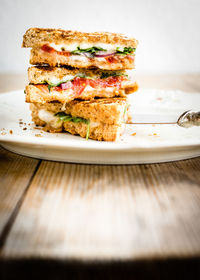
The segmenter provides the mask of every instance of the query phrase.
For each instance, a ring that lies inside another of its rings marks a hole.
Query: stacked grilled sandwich
[[[24,35],[22,47],[31,47],[30,63],[34,65],[28,69],[29,86],[28,84],[25,89],[26,97],[26,102],[31,103],[30,108],[32,112],[32,118],[35,124],[50,132],[60,132],[65,131],[85,137],[97,140],[114,141],[119,138],[123,130],[124,124],[127,120],[128,110],[127,95],[137,90],[137,83],[129,78],[125,69],[134,69],[134,64],[135,52],[138,42],[134,39],[130,39],[121,34],[109,33],[87,33],[54,29],[30,28]]]

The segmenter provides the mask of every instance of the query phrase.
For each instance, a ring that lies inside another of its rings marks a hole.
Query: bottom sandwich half
[[[81,136],[87,139],[89,138],[101,141],[114,141],[118,140],[123,132],[125,124],[127,120],[128,112],[128,106],[125,98],[104,98],[100,99],[96,99],[88,101],[81,101],[77,100],[64,104],[57,102],[51,102],[43,104],[37,103],[31,103],[30,108],[32,112],[32,119],[37,126],[42,126],[44,130],[53,133],[66,131],[72,134]]]

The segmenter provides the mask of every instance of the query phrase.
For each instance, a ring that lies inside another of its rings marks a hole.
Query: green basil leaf
[[[94,47],[83,49],[79,47],[77,47],[77,49],[73,51],[70,52],[73,54],[79,54],[83,52],[87,52],[92,54],[98,51],[107,51],[104,49],[99,47],[95,47],[94,45]]]
[[[50,93],[50,91],[52,86],[48,84],[48,89]]]
[[[54,115],[57,116],[62,120],[65,121],[71,121],[77,123],[82,122],[88,124],[88,120],[80,117],[74,117],[70,115],[63,112],[59,112]]]
[[[51,88],[54,87],[58,86],[63,83],[65,82],[63,81],[61,81],[57,83],[51,83],[48,81],[43,81],[48,84],[48,89],[50,93]]]
[[[136,48],[128,47],[124,47],[123,51],[122,49],[121,51],[119,47],[116,48],[116,53],[118,54],[127,55],[125,54],[130,54],[134,52],[135,52]]]
[[[79,55],[84,52],[85,52],[93,54],[99,51],[107,51],[107,50],[100,47],[95,47],[95,46],[93,47],[84,49],[79,47],[76,47],[78,48],[70,53],[75,54]],[[124,55],[133,53],[136,49],[137,48],[128,47],[124,47],[123,51],[122,49],[121,51],[120,47],[117,47],[116,49],[116,53],[119,54],[120,54]]]
[[[100,79],[102,79],[107,78],[112,76],[113,77],[123,76],[128,77],[128,75],[123,73],[118,72],[120,73],[116,72],[102,72],[101,77],[100,75]]]
[[[43,82],[48,84],[49,93],[51,91],[49,90],[53,87],[59,86],[63,83],[67,83],[66,82],[74,80],[74,78],[78,77],[83,78],[90,78],[88,77],[83,73],[78,73],[78,74],[73,77],[73,78],[66,80],[59,81],[58,83],[50,83],[49,81],[45,81]]]
[[[90,132],[90,121],[88,119],[87,127],[86,140],[88,140]]]
[[[86,78],[88,78],[86,74],[82,73],[78,73],[75,77]]]
[[[90,130],[90,120],[85,119],[80,117],[74,117],[70,115],[63,112],[59,112],[54,115],[57,116],[58,116],[60,120],[64,121],[64,122],[68,121],[66,122],[73,121],[71,122],[78,123],[82,122],[86,124],[87,124],[87,129],[86,138],[88,141]]]
[[[71,121],[72,117],[71,115],[68,115],[63,112],[58,112],[60,113],[55,114],[55,116],[58,116],[60,120],[65,121]]]

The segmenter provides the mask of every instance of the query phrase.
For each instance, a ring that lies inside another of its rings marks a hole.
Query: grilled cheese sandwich
[[[89,68],[96,67],[100,69],[112,70],[129,69],[134,69],[135,52],[138,42],[135,38],[128,38],[122,34],[103,32],[86,33],[74,31],[67,31],[59,29],[50,29],[30,28],[24,35],[22,46],[32,48],[31,52],[30,61],[31,64],[36,64],[40,65],[47,64],[51,66],[58,66],[67,65],[78,68]]]
[[[37,103],[33,103],[29,106],[32,112],[32,118],[36,125],[42,126],[45,131],[54,132],[61,132],[66,131],[72,134],[78,134],[82,137],[90,138],[95,140],[104,141],[114,141],[118,140],[123,131],[124,127],[128,114],[128,108],[127,104],[126,99],[122,98],[107,98],[90,101],[73,101],[66,104],[64,110],[62,104],[58,102],[52,103],[41,104]]]
[[[50,67],[32,67],[28,69],[28,75],[30,84],[26,86],[26,101],[30,102],[47,103],[45,102],[57,101],[64,103],[69,102],[75,99],[87,100],[95,98],[100,98],[120,96],[123,97],[137,90],[138,86],[136,82],[129,79],[125,71],[120,71],[112,72],[114,71],[88,70],[81,70],[75,69],[71,70],[66,68]]]

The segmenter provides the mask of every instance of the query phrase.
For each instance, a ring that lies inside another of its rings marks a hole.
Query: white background
[[[179,73],[200,72],[200,0],[110,0],[76,0],[72,1],[66,0],[0,0],[0,36],[1,40],[0,47],[0,72],[25,72],[28,66],[29,54],[29,49],[21,49],[22,37],[27,28],[34,27],[51,27],[84,31],[107,31],[124,33],[139,40],[139,46],[137,50],[137,54],[136,67],[138,72],[160,72],[164,73],[175,72]]]

